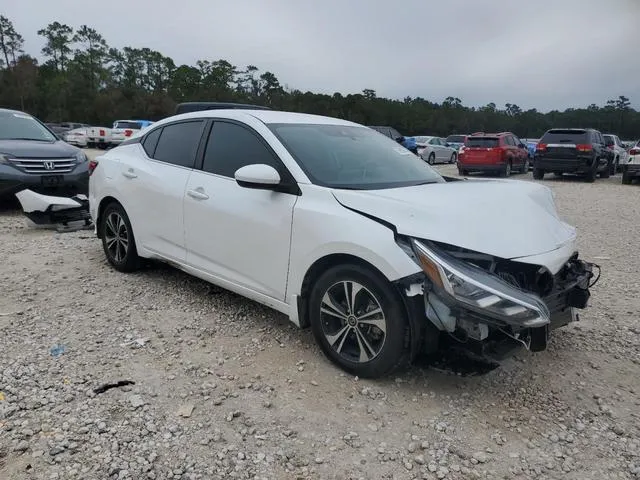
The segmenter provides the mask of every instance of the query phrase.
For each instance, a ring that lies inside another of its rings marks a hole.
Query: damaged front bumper
[[[495,259],[489,270],[480,266],[488,255],[476,254],[477,260],[462,261],[429,242],[411,241],[411,251],[424,272],[399,281],[399,286],[403,289],[409,308],[414,334],[420,332],[420,347],[430,353],[445,345],[453,345],[490,360],[499,360],[515,348],[523,346],[532,351],[545,351],[552,330],[578,320],[577,310],[586,308],[590,294],[589,288],[594,284],[594,269],[596,265],[580,260],[575,253],[554,276],[546,268],[512,261]],[[500,262],[507,267],[496,266]]]

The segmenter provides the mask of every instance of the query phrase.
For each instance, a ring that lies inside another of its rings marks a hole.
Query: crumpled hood
[[[576,239],[575,229],[559,219],[550,189],[535,183],[522,181],[478,180],[468,180],[401,188],[369,191],[359,190],[333,190],[334,196],[343,206],[394,224],[399,234],[440,242],[507,259],[537,255],[559,249]]]
[[[21,140],[0,140],[0,153],[6,154],[12,156],[26,158],[67,158],[74,157],[81,150],[62,141],[48,142]]]

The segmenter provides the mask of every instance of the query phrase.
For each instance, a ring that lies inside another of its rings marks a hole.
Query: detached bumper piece
[[[89,200],[83,195],[78,195],[71,197],[62,197],[50,196],[39,194],[28,189],[15,193],[23,209],[25,216],[35,224],[39,226],[55,226],[58,232],[65,232],[93,228],[92,221],[89,210]]]

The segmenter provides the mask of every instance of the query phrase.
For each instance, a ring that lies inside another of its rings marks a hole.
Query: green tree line
[[[38,31],[44,42],[41,53],[42,63],[23,50],[24,40],[8,18],[0,15],[0,107],[22,109],[48,122],[73,121],[107,126],[116,119],[127,118],[159,119],[171,114],[177,103],[196,100],[244,102],[268,106],[276,109],[333,116],[369,125],[391,125],[406,135],[429,134],[443,136],[454,133],[511,131],[524,138],[540,136],[546,129],[554,127],[591,127],[629,139],[640,137],[640,112],[631,108],[629,98],[621,95],[601,106],[593,104],[585,108],[571,108],[561,111],[540,112],[536,109],[523,110],[518,105],[508,103],[502,108],[493,103],[480,107],[466,107],[457,97],[448,97],[439,103],[418,97],[407,97],[401,100],[378,97],[374,89],[364,89],[361,93],[343,95],[337,92],[331,95],[291,89],[282,85],[275,74],[252,65],[238,67],[225,60],[198,60],[195,65],[176,65],[174,61],[160,52],[145,48],[126,47],[119,49],[111,47],[99,32],[85,24],[77,28],[54,21]]]

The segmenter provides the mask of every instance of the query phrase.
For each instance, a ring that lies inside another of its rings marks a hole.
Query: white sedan
[[[177,115],[160,121],[90,163],[90,210],[108,262],[118,271],[134,272],[144,258],[162,260],[198,277],[283,312],[299,327],[310,327],[321,348],[332,361],[350,373],[364,377],[383,376],[409,363],[419,351],[435,351],[452,343],[491,357],[493,349],[523,346],[534,351],[545,350],[550,330],[575,320],[577,308],[586,308],[593,265],[578,259],[575,230],[558,217],[550,190],[533,182],[446,179],[396,142],[364,126],[333,118],[263,110],[216,110]]]
[[[87,128],[79,128],[67,131],[63,136],[64,141],[69,144],[83,148],[87,146],[88,141],[87,132]]]
[[[458,153],[458,149],[448,145],[445,139],[439,137],[427,136],[417,136],[415,137],[418,153],[418,155],[425,161],[430,164],[441,163],[454,163],[457,161]]]

